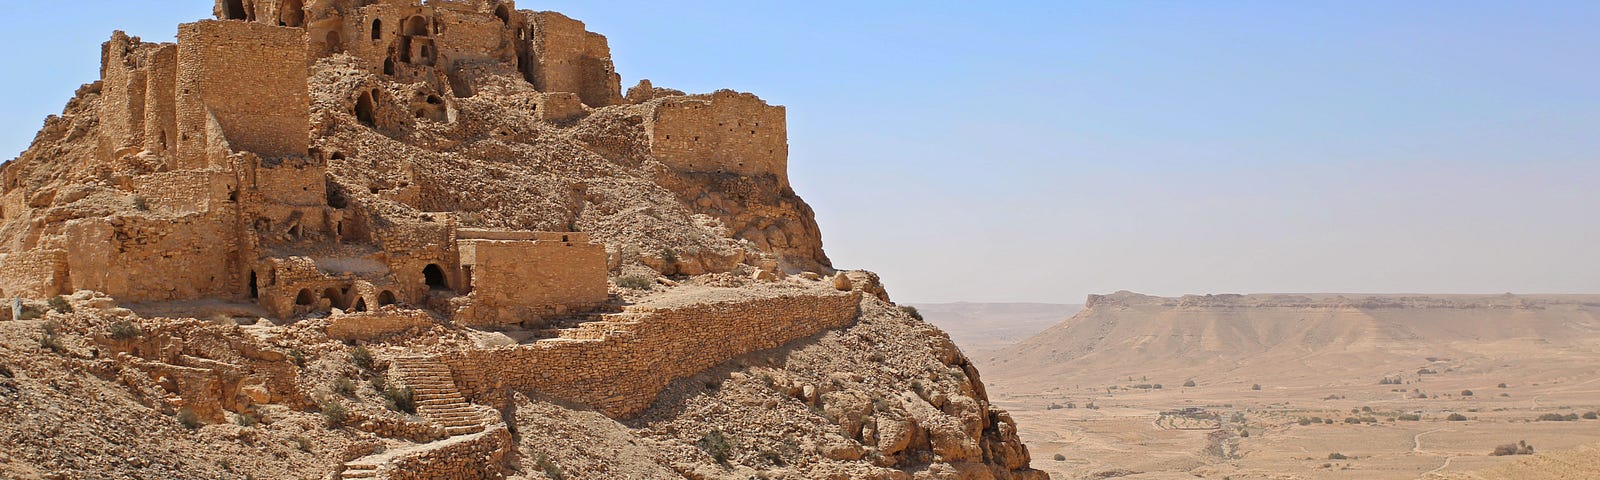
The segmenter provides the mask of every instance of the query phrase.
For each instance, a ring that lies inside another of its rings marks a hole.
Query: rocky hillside
[[[104,49],[103,79],[81,87],[60,116],[50,116],[29,150],[0,168],[0,289],[17,304],[0,312],[0,478],[226,478],[549,479],[724,478],[1039,479],[1010,415],[990,404],[978,371],[945,334],[895,305],[873,273],[834,269],[811,210],[788,184],[785,112],[752,95],[723,91],[694,96],[642,82],[623,96],[605,38],[558,13],[520,11],[501,1],[222,0],[215,19],[181,26],[179,44],[149,43],[116,31]],[[495,258],[496,252],[546,252],[547,258]],[[516,296],[548,288],[552,302]],[[601,301],[561,301],[594,293]]]

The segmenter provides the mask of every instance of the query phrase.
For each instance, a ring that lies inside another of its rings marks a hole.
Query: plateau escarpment
[[[510,1],[218,0],[215,19],[181,25],[177,43],[150,43],[117,31],[103,48],[101,80],[81,88],[60,116],[51,116],[29,150],[0,168],[0,297],[16,298],[0,325],[0,395],[21,400],[1,403],[0,471],[16,477],[201,478],[563,478],[1039,478],[1008,414],[990,405],[976,370],[942,333],[896,308],[872,273],[836,270],[825,254],[813,212],[789,185],[786,111],[753,95],[728,91],[693,96],[643,82],[623,94],[606,39],[560,13],[517,10]],[[149,426],[119,429],[134,418],[155,418]]]

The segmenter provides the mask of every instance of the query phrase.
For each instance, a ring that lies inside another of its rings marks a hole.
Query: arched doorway
[[[358,99],[355,106],[355,114],[359,121],[369,127],[375,127],[375,101],[373,92],[364,92]]]
[[[329,31],[325,38],[325,42],[330,53],[334,54],[343,52],[342,39],[340,33],[337,31]]]
[[[436,264],[429,264],[423,271],[425,282],[428,287],[432,290],[445,290],[449,288],[447,278],[442,268]]]
[[[364,298],[357,298],[354,305],[350,309],[351,312],[364,312],[368,311],[368,307]]]
[[[382,40],[382,23],[381,19],[374,19],[371,25],[370,32],[370,36],[372,40]]]
[[[296,298],[296,305],[305,306],[315,305],[316,298],[310,289],[302,289],[298,294]]]
[[[343,305],[342,296],[337,288],[329,288],[324,290],[322,297],[324,299],[328,299],[330,307],[339,307]]]
[[[397,303],[395,296],[391,291],[384,290],[380,293],[377,299],[378,301],[378,306],[392,305]]]
[[[292,27],[302,27],[304,22],[304,8],[302,0],[286,0],[280,5],[279,16],[281,26]]]
[[[502,4],[496,8],[495,13],[496,17],[502,20],[502,22],[509,25],[510,23],[510,11],[508,6]]]
[[[256,272],[252,270],[249,275],[248,282],[248,290],[249,298],[253,300],[259,298],[259,289],[258,276]]]

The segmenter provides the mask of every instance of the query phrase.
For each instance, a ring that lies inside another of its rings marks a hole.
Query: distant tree
[[[1194,387],[1197,385],[1195,381],[1196,380],[1190,379],[1183,384],[1184,387]]]
[[[1469,418],[1459,413],[1451,413],[1447,418],[1448,421],[1467,421]]]
[[[1470,390],[1463,390],[1460,394],[1461,396],[1466,397],[1470,397],[1474,395],[1474,392]]]
[[[1262,390],[1262,386],[1259,384],[1253,384],[1252,386],[1252,390],[1257,391],[1258,391]]]

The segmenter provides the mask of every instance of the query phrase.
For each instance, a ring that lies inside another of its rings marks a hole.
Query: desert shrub
[[[1385,377],[1378,383],[1381,385],[1397,385],[1402,384],[1402,380],[1398,378],[1392,377]]]
[[[630,275],[619,278],[616,282],[619,287],[636,290],[651,290],[656,281],[653,278],[642,275]]]
[[[134,196],[132,199],[132,205],[136,210],[141,211],[148,211],[149,207],[148,202],[146,198],[142,196]]]
[[[697,442],[697,446],[719,463],[727,463],[731,456],[732,445],[729,440],[721,430],[713,430],[706,434]]]
[[[1250,432],[1246,429],[1240,429],[1238,435],[1242,438],[1249,438],[1250,436]]]
[[[142,331],[136,326],[125,320],[120,320],[111,324],[110,331],[110,338],[117,341],[126,341],[134,339],[142,335]]]
[[[1417,414],[1402,414],[1398,416],[1398,420],[1403,421],[1421,421],[1421,416]]]
[[[1470,397],[1474,395],[1474,392],[1470,390],[1465,390],[1461,391],[1460,395],[1464,397]]]
[[[339,402],[330,400],[322,402],[319,407],[326,423],[329,428],[342,428],[349,421],[349,411]]]
[[[1312,424],[1312,420],[1307,418],[1301,418],[1296,422],[1301,426],[1308,426]]]
[[[1459,413],[1452,413],[1445,419],[1448,421],[1467,421],[1468,417]]]
[[[668,264],[676,264],[679,259],[677,253],[672,249],[669,248],[660,250],[660,257],[662,261]]]
[[[1258,391],[1262,390],[1262,386],[1259,384],[1253,384],[1251,388],[1254,391]]]
[[[1329,454],[1328,457],[1329,460],[1346,460],[1350,458],[1342,453],[1335,452]]]
[[[536,457],[536,466],[551,480],[566,480],[567,477],[560,467],[556,465],[544,454],[541,454]]]
[[[256,414],[252,412],[245,412],[247,413],[240,414],[235,417],[235,423],[240,426],[248,428],[256,426],[260,420]]]
[[[355,348],[351,353],[351,360],[353,365],[363,370],[370,371],[375,367],[375,359],[371,352],[363,345]]]
[[[924,321],[924,318],[916,307],[907,305],[900,306],[900,308],[904,313],[913,318],[920,321]]]
[[[1497,387],[1503,389],[1508,388],[1508,385],[1505,383],[1501,383],[1497,385]]]
[[[71,304],[63,297],[59,295],[50,298],[47,302],[50,308],[58,313],[67,314],[72,313],[75,311]]]
[[[1592,411],[1582,414],[1581,418],[1588,420],[1593,420],[1600,419],[1600,412]]]
[[[306,355],[304,351],[300,349],[291,349],[286,354],[296,366],[303,367],[306,363]]]
[[[330,388],[334,393],[352,398],[355,395],[357,387],[353,381],[346,377],[341,376],[335,379],[331,385]]]
[[[24,305],[23,307],[21,316],[16,320],[36,320],[44,317],[46,313],[44,309],[31,305]]]
[[[176,416],[180,424],[191,430],[199,428],[203,423],[196,413],[192,410],[186,407],[185,408],[179,409]]]
[[[1508,444],[1497,446],[1490,455],[1495,456],[1530,455],[1534,453],[1533,447],[1524,441],[1520,441],[1515,444]]]
[[[386,388],[382,390],[385,401],[385,406],[394,411],[413,414],[416,413],[416,407],[414,391],[411,387],[405,387],[403,388]]]
[[[1426,368],[1422,368],[1417,371],[1417,375],[1431,375],[1438,374],[1438,372],[1434,370]]]
[[[1326,419],[1324,419],[1324,424],[1331,425],[1335,423],[1334,419],[1330,418]]]
[[[66,347],[61,341],[58,334],[60,324],[53,321],[45,322],[41,327],[41,333],[37,340],[41,348],[60,354],[66,352]]]
[[[297,435],[292,439],[300,451],[309,453],[312,449],[313,445],[310,439],[306,437]]]
[[[0,377],[10,378],[14,378],[14,373],[9,367],[4,365],[0,365]]]
[[[1057,454],[1053,455],[1053,459],[1056,461],[1066,461],[1066,457],[1062,454]]]
[[[1580,418],[1578,414],[1569,414],[1565,415],[1554,413],[1548,413],[1538,416],[1537,421],[1574,421]]]
[[[1189,379],[1182,385],[1185,387],[1194,387],[1198,384],[1193,379]]]
[[[869,355],[868,360],[875,363],[883,363],[886,361],[886,357],[884,353],[880,352],[874,352]]]

